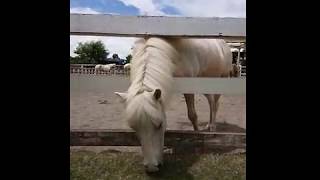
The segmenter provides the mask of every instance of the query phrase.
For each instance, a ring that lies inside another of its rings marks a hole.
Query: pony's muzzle
[[[160,168],[162,165],[161,163],[155,166],[156,165],[144,165],[145,169],[147,173],[151,173],[158,172]]]

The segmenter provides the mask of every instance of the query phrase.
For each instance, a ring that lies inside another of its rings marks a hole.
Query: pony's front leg
[[[216,117],[219,105],[219,99],[221,95],[219,94],[211,95],[213,94],[204,94],[204,95],[207,99],[209,104],[210,110],[210,119],[206,127],[207,130],[212,131],[216,131]]]
[[[198,131],[199,130],[197,120],[197,116],[194,104],[194,94],[184,94],[185,99],[187,107],[188,113],[188,117],[190,121],[191,121],[195,131]]]

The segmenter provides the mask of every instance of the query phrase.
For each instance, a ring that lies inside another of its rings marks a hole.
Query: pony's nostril
[[[153,165],[149,166],[151,165],[147,166],[149,165],[144,165],[146,172],[151,173],[153,173],[159,171],[159,169],[158,165],[154,166]]]

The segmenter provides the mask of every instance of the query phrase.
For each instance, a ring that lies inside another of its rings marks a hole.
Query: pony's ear
[[[115,93],[117,96],[117,98],[118,96],[121,102],[125,102],[127,98],[127,93],[124,93],[116,92]]]
[[[161,90],[160,89],[157,89],[154,91],[154,95],[153,95],[156,100],[159,100],[161,96]]]

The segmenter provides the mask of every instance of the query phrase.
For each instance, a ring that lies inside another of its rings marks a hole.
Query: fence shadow
[[[245,133],[246,131],[245,129],[240,127],[236,125],[223,122],[218,122],[216,123],[217,127],[216,131],[219,132],[226,132],[241,133]],[[197,125],[199,125],[200,129],[203,129],[200,131],[206,131],[206,129],[204,129],[207,124],[207,122],[201,122]],[[192,126],[191,122],[177,122],[177,123],[182,125],[183,126],[187,126],[192,127]]]
[[[217,125],[217,132],[228,132],[241,133],[245,133],[246,131],[245,129],[240,127],[236,125],[226,123],[222,122],[224,123],[218,123],[220,122],[216,123]]]
[[[148,173],[149,179],[156,180],[166,180],[175,179],[192,180],[194,179],[193,175],[189,172],[189,168],[195,163],[199,160],[199,155],[192,154],[188,155],[182,154],[183,155],[173,154],[165,154],[164,159],[165,164],[162,166],[159,172],[151,174],[149,174]]]

